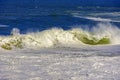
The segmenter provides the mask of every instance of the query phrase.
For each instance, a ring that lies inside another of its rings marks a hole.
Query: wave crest
[[[105,24],[101,23],[99,24],[90,31],[84,30],[79,28],[68,30],[59,29],[55,28],[47,30],[40,32],[33,33],[21,34],[17,33],[20,31],[17,29],[13,29],[12,33],[15,35],[6,36],[0,37],[0,44],[1,48],[3,48],[9,50],[13,49],[14,48],[22,48],[26,47],[33,48],[39,47],[37,48],[50,47],[54,47],[60,45],[64,46],[68,46],[72,47],[70,46],[83,45],[96,45],[113,44],[120,44],[120,35],[119,37],[120,30],[115,26],[109,23]]]

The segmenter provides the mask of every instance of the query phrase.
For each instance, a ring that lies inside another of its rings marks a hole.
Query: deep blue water
[[[62,28],[66,30],[69,29],[76,27],[79,27],[86,28],[86,26],[90,28],[102,22],[103,23],[110,23],[115,25],[119,27],[120,25],[120,1],[118,0],[109,0],[109,2],[107,1],[99,0],[99,3],[98,0],[75,0],[77,1],[71,0],[66,0],[68,1],[60,0],[48,0],[44,1],[38,0],[0,0],[0,35],[8,35],[10,34],[12,29],[15,28],[21,29],[20,30],[20,32],[23,33],[31,32],[40,31],[48,29],[55,27]],[[94,20],[93,18],[95,18],[98,20]],[[101,20],[98,19],[102,19],[104,20],[103,21]],[[105,22],[104,19],[106,19],[108,20],[108,21],[105,20]],[[89,20],[88,17],[90,17],[90,18]],[[91,20],[91,16],[92,18]]]

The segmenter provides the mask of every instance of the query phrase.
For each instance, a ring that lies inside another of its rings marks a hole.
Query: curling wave
[[[9,36],[1,36],[0,39],[0,44],[1,48],[9,50],[16,48],[25,48],[27,47],[32,48],[36,48],[53,47],[60,45],[64,46],[68,45],[66,46],[83,45],[97,45],[114,44],[120,44],[120,38],[119,33],[120,35],[120,30],[115,26],[109,23],[105,24],[101,23],[99,24],[90,31],[81,29],[79,28],[75,28],[70,30],[66,30],[55,28],[47,30],[41,32],[31,33],[23,34],[19,34],[19,30],[15,28],[13,30],[11,33],[13,33]]]

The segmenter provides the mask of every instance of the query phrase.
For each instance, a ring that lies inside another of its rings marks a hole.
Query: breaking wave
[[[10,36],[0,36],[0,44],[1,48],[9,50],[16,48],[37,48],[52,47],[61,46],[59,45],[66,46],[70,46],[70,47],[78,45],[80,46],[83,45],[101,45],[120,44],[120,29],[116,28],[118,27],[109,23],[101,23],[97,25],[90,31],[81,29],[82,28],[74,28],[70,30],[66,30],[55,28],[54,28],[47,30],[39,32],[23,34],[18,33],[20,32],[19,29],[14,28],[12,31]]]

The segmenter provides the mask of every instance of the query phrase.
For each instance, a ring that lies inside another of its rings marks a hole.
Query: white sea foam
[[[16,50],[9,51],[0,49],[0,71],[0,79],[3,80],[45,80],[68,80],[110,80],[114,79],[115,80],[119,80],[120,78],[120,56],[114,55],[120,51],[120,46],[117,47],[113,46],[111,48],[109,47],[102,47],[98,48],[97,46],[90,46],[92,47],[80,48],[64,48],[66,47],[60,48],[53,48],[41,49],[33,50],[35,49]],[[97,56],[97,54],[99,55],[101,56]]]

